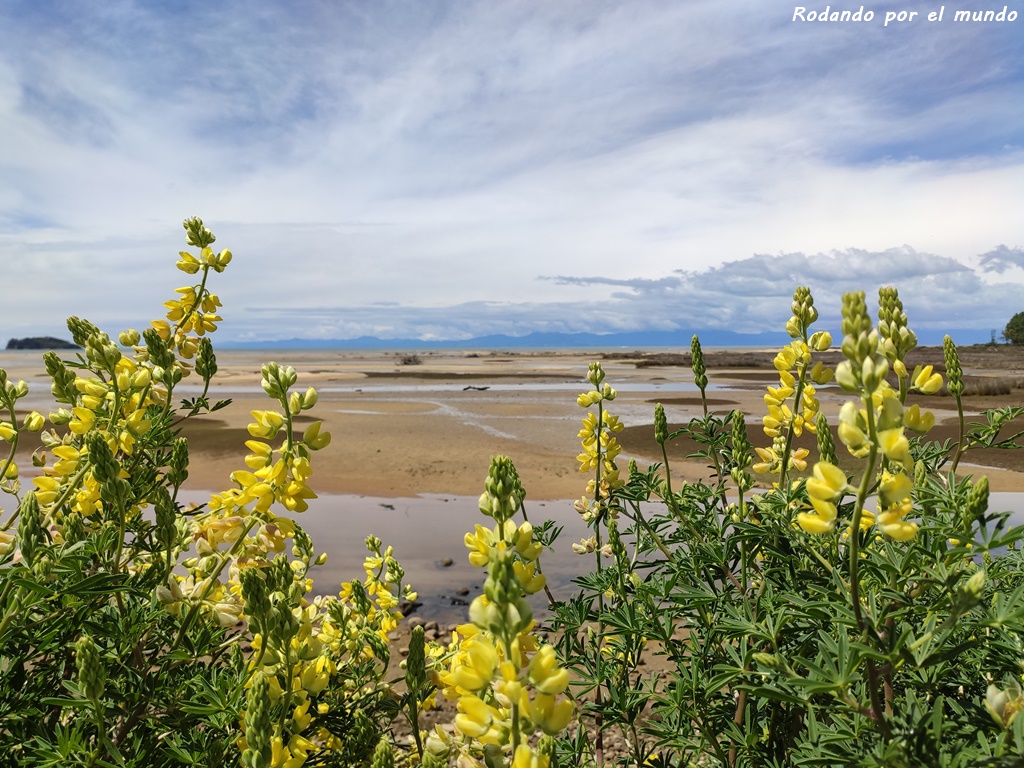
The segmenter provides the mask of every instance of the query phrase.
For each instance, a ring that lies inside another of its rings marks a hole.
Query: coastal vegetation
[[[177,268],[190,277],[147,328],[110,335],[80,317],[67,321],[78,355],[44,355],[55,408],[46,415],[20,407],[29,386],[0,372],[0,438],[9,446],[0,468],[7,511],[0,516],[0,753],[6,764],[37,766],[451,766],[539,768],[617,764],[640,766],[1018,766],[1024,753],[1024,583],[1020,545],[1024,529],[989,504],[989,482],[969,464],[971,452],[1014,449],[1020,407],[1005,404],[971,417],[962,407],[968,378],[953,340],[946,337],[942,368],[910,363],[917,342],[895,288],[881,289],[875,321],[861,292],[844,296],[839,344],[817,326],[818,312],[808,288],[796,288],[785,330],[791,341],[770,357],[776,380],[764,391],[760,430],[749,430],[743,412],[711,408],[708,367],[696,336],[685,358],[701,401],[700,415],[676,426],[656,403],[651,431],[661,457],[644,465],[623,456],[615,387],[600,361],[590,365],[578,398],[580,495],[574,506],[589,532],[570,548],[594,564],[571,598],[557,601],[548,590],[542,559],[559,542],[556,526],[526,517],[525,489],[511,456],[491,457],[476,521],[468,521],[464,544],[484,586],[450,640],[427,640],[421,627],[412,631],[398,674],[393,672],[401,605],[417,597],[388,544],[370,535],[362,571],[329,597],[315,594],[312,581],[327,558],[299,523],[315,494],[317,456],[332,440],[314,415],[320,397],[288,364],[266,363],[260,373],[267,406],[252,411],[243,455],[226,488],[198,506],[182,500],[191,455],[186,425],[231,405],[214,397],[218,366],[211,339],[221,320],[213,283],[233,260],[199,219],[188,219]],[[944,394],[956,402],[956,437],[934,442],[927,400]],[[670,460],[671,443],[684,441],[708,468],[707,480],[682,483]],[[18,445],[31,433],[42,440],[29,472],[17,467]],[[817,397],[825,387],[839,387],[847,399],[837,414],[828,414]],[[451,721],[428,730],[420,721],[444,701],[451,702]],[[548,595],[550,618],[537,622],[529,596]]]
[[[1018,312],[1009,320],[1003,332],[1003,337],[1008,343],[1016,345],[1024,345],[1024,312]]]

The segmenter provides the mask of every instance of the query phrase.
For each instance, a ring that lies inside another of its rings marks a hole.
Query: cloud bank
[[[78,313],[114,330],[152,318],[180,280],[172,265],[183,242],[180,219],[200,214],[237,257],[220,281],[226,340],[373,335],[424,338],[538,330],[625,330],[697,324],[751,331],[780,320],[796,284],[812,285],[825,317],[843,291],[895,283],[923,323],[1001,329],[1024,284],[1024,65],[1016,25],[919,24],[903,26],[793,23],[790,8],[750,0],[622,3],[497,1],[284,3],[39,3],[17,0],[0,9],[6,42],[0,53],[0,257],[18,286],[4,297],[0,328],[9,335],[60,334],[60,316]],[[907,10],[933,11],[928,2],[908,2]]]

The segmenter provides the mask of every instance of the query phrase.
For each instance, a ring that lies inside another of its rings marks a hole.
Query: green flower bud
[[[986,574],[984,570],[978,569],[967,581],[963,588],[964,593],[975,601],[980,601],[984,591],[984,587],[986,579]]]
[[[352,744],[359,745],[368,752],[371,748],[375,748],[376,743],[379,734],[379,730],[375,721],[361,708],[357,708],[353,717],[352,730]]]
[[[608,534],[608,542],[610,546],[614,557],[621,562],[626,562],[627,553],[625,547],[622,542],[618,528],[616,519],[609,519],[607,524]]]
[[[179,364],[175,363],[165,368],[163,373],[162,382],[168,386],[172,387],[179,383],[183,377],[183,371]]]
[[[548,768],[558,768],[557,753],[557,743],[554,737],[546,734],[540,737],[537,748],[538,755],[548,758]]]
[[[386,667],[390,662],[390,649],[387,642],[376,632],[368,630],[363,633],[363,640],[370,648],[376,658]]]
[[[97,326],[88,321],[72,316],[67,319],[67,326],[72,336],[74,343],[80,347],[86,347],[90,338],[101,333]]]
[[[63,536],[65,541],[69,544],[74,544],[85,539],[85,529],[84,522],[80,514],[72,512],[65,519],[63,529]]]
[[[117,478],[120,472],[120,466],[114,457],[105,439],[97,432],[91,432],[86,437],[85,441],[94,477],[101,484]]]
[[[406,679],[409,690],[420,691],[424,686],[426,678],[425,659],[425,641],[423,625],[418,625],[412,630],[409,646],[409,652],[406,664]]]
[[[668,425],[663,405],[658,402],[655,407],[655,415],[654,419],[655,435],[656,442],[663,447],[668,438]]]
[[[217,239],[212,232],[204,226],[202,220],[197,217],[192,217],[184,220],[183,225],[187,233],[186,237],[187,243],[191,246],[203,248],[213,244]]]
[[[271,713],[270,687],[266,675],[261,671],[256,671],[247,695],[245,719],[246,723],[246,739],[247,747],[242,758],[245,765],[249,768],[269,768],[272,763],[273,753],[271,744],[273,733]]]
[[[171,551],[177,537],[176,520],[176,511],[175,506],[166,487],[159,483],[154,489],[151,499],[155,508],[156,526],[157,539],[166,551]]]
[[[74,383],[76,377],[74,373],[68,369],[55,352],[49,351],[44,354],[43,358],[47,373],[52,380],[51,392],[57,402],[74,405],[77,401],[78,393]]]
[[[211,340],[207,337],[200,338],[196,359],[195,368],[196,372],[204,381],[208,381],[214,377],[218,369],[216,358]]]
[[[778,657],[773,654],[759,652],[752,655],[754,660],[761,665],[773,670],[777,670],[781,668],[781,665]]]
[[[395,765],[393,752],[389,735],[385,735],[380,738],[374,750],[372,761],[372,768],[394,768]]]
[[[137,330],[131,329],[120,332],[118,340],[121,345],[127,347],[131,347],[139,344],[141,336]]]
[[[752,463],[752,447],[748,435],[744,416],[741,411],[733,410],[731,416],[731,436],[733,460],[734,466],[742,471]]]
[[[315,389],[311,385],[303,395],[301,404],[302,410],[308,410],[314,407],[318,401],[318,395]]]
[[[989,496],[989,482],[987,476],[983,476],[973,484],[963,511],[963,522],[965,531],[969,531],[975,522],[984,516],[988,508]]]
[[[791,308],[793,315],[787,323],[786,328],[790,336],[795,339],[806,338],[808,328],[818,319],[818,313],[813,304],[813,299],[809,286],[800,286],[795,289]]]
[[[845,337],[852,338],[855,342],[860,337],[869,333],[871,329],[871,321],[866,308],[864,291],[846,293],[843,297],[841,329]],[[844,352],[846,354],[846,341],[844,337]],[[845,355],[850,358],[850,354]]]
[[[826,417],[823,412],[819,412],[816,418],[816,430],[817,446],[820,460],[829,463],[838,467],[838,461],[835,449],[834,439]]]
[[[946,367],[947,389],[953,397],[960,397],[964,391],[963,374],[956,347],[950,335],[945,335],[943,343],[944,360]]]
[[[92,638],[87,634],[82,634],[75,644],[79,689],[97,708],[105,688],[106,674],[101,662],[99,651]]]
[[[29,432],[35,433],[41,431],[41,430],[45,424],[45,419],[41,414],[35,411],[31,411],[23,420],[23,427]]]
[[[142,335],[146,345],[148,359],[157,367],[162,368],[166,368],[170,366],[174,363],[174,355],[170,352],[167,344],[160,336],[155,328],[148,328],[143,331]],[[153,376],[154,379],[160,380],[162,377],[157,375],[154,369]]]
[[[708,382],[706,374],[706,370],[699,338],[695,333],[691,340],[691,366],[694,376],[694,381],[698,388],[702,391],[706,389]]]
[[[25,565],[31,567],[35,559],[39,547],[44,545],[48,535],[42,526],[39,507],[35,492],[29,492],[22,499],[19,510],[17,537],[18,545]]]
[[[903,306],[896,289],[890,286],[879,288],[879,309],[878,314],[879,320],[878,331],[881,338],[887,343],[882,345],[882,349],[890,362],[903,361],[911,350],[917,346],[917,337],[907,326],[907,317],[903,310]]]
[[[181,437],[175,439],[173,446],[169,463],[169,469],[167,473],[167,480],[173,486],[177,487],[183,484],[188,477],[189,449],[187,438]]]
[[[492,457],[488,475],[485,481],[486,492],[479,499],[479,508],[482,513],[492,517],[500,524],[512,517],[520,506],[525,495],[517,473],[510,459],[506,456]]]

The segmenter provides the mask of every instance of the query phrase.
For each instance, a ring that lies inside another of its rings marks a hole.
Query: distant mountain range
[[[536,332],[521,336],[498,334],[459,340],[383,339],[367,336],[351,339],[308,339],[296,338],[272,341],[232,342],[220,342],[215,345],[222,349],[471,349],[479,348],[492,349],[595,348],[624,348],[643,349],[661,347],[689,349],[693,332],[671,331],[637,331],[605,334],[577,333],[550,333]],[[747,334],[716,330],[697,331],[703,347],[777,347],[791,342],[789,335],[780,332]],[[980,344],[990,342],[988,332],[973,329],[960,329],[949,332],[958,345]],[[918,333],[920,345],[941,345],[944,333],[924,331]]]

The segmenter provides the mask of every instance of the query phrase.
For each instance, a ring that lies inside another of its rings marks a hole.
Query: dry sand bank
[[[571,499],[581,495],[588,479],[577,472],[579,419],[584,415],[574,398],[589,386],[584,379],[589,361],[603,358],[608,381],[620,392],[611,407],[627,427],[622,435],[623,455],[646,461],[660,460],[660,450],[653,439],[653,403],[663,402],[673,429],[701,413],[701,404],[689,368],[689,354],[584,351],[492,352],[441,351],[421,352],[273,350],[220,352],[218,358],[220,370],[211,399],[232,398],[231,406],[187,425],[192,451],[189,488],[213,491],[228,486],[230,472],[242,467],[250,411],[271,406],[259,387],[260,365],[270,358],[298,369],[300,386],[315,385],[321,398],[313,414],[335,438],[331,446],[316,456],[313,483],[318,492],[406,498],[426,494],[477,495],[481,490],[490,455],[503,453],[513,457],[531,499]],[[765,384],[774,383],[773,351],[708,350],[705,355],[710,377],[709,407],[724,414],[737,407],[746,414],[753,445],[769,443],[760,430]],[[1024,349],[972,347],[959,351],[968,375],[1010,385],[1009,395],[966,397],[969,422],[985,408],[1024,404]],[[8,367],[10,377],[31,382],[30,408],[50,409],[49,388],[38,353],[0,352],[0,367]],[[970,462],[1000,470],[989,473],[995,490],[1024,491],[1024,452],[989,450],[971,452]],[[918,400],[939,419],[931,438],[955,439],[955,403],[950,397],[934,396]],[[704,463],[685,459],[695,445],[678,440],[669,450],[674,469],[687,480],[705,475]],[[819,388],[821,404],[831,421],[848,396],[835,386]],[[911,362],[942,364],[941,348],[915,349]]]

